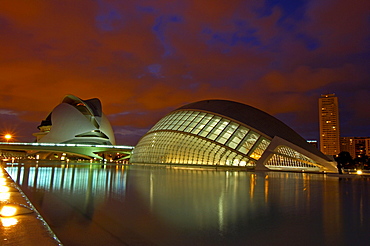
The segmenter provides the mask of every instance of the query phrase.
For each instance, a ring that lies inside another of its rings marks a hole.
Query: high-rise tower
[[[319,112],[320,134],[320,149],[324,154],[329,155],[335,155],[339,154],[340,150],[340,136],[339,121],[338,98],[333,94],[323,94],[319,100]]]

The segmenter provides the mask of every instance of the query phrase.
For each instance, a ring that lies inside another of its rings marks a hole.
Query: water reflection
[[[7,166],[7,171],[22,188],[61,240],[66,245],[240,245],[269,245],[274,244],[299,245],[346,245],[351,244],[366,245],[370,237],[366,229],[370,226],[369,189],[366,180],[342,180],[324,175],[301,173],[265,172],[245,172],[179,169],[154,166],[133,166],[90,164],[26,164]]]
[[[19,221],[15,218],[0,218],[2,223],[2,226],[5,228],[13,226],[17,224],[18,222]]]

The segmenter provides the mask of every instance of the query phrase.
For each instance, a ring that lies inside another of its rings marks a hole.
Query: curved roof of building
[[[94,98],[86,100],[83,100],[73,95],[66,95],[62,101],[62,103],[67,103],[72,105],[77,106],[81,103],[89,112],[92,115],[101,117],[102,115],[102,108],[100,100],[98,98]]]
[[[78,107],[80,103],[83,109],[83,110],[87,111],[90,115],[95,116],[101,117],[102,115],[102,108],[100,100],[98,98],[94,98],[86,100],[83,100],[73,95],[68,94],[70,95],[67,95],[63,98],[62,103],[67,103],[74,106],[74,107]],[[40,125],[36,128],[40,129],[41,128],[39,127],[52,125],[52,121],[51,118],[52,112],[50,112],[46,119],[42,121]]]
[[[330,160],[323,153],[310,144],[297,133],[283,122],[272,116],[258,109],[248,105],[232,101],[224,100],[205,100],[188,104],[177,109],[178,110],[200,110],[214,113],[228,117],[228,118],[236,120],[261,132],[272,138],[278,136],[326,160]]]

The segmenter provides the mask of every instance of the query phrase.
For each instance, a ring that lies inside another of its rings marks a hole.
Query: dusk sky
[[[293,0],[209,1],[203,0],[151,1],[147,0],[131,1],[28,1],[0,1],[0,134],[10,131],[16,135],[14,141],[31,142],[35,139],[32,135],[40,123],[68,93],[84,99],[99,98],[114,129],[118,144],[135,145],[140,137],[162,117],[173,110],[188,103],[206,99],[226,99],[241,102],[258,108],[278,118],[307,139],[318,139],[318,99],[321,94],[334,93],[339,97],[342,136],[370,136],[370,0]]]

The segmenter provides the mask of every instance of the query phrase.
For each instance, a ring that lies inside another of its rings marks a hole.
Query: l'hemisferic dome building
[[[186,105],[175,110],[164,117],[140,139],[131,156],[131,163],[174,164],[240,167],[263,170],[308,171],[319,172],[336,172],[337,170],[332,159],[322,153],[293,130],[278,119],[256,108],[237,102],[222,100],[205,100]]]
[[[66,95],[60,104],[56,106],[48,116],[41,123],[38,127],[40,131],[33,134],[37,139],[35,140],[39,143],[66,143],[81,144],[104,145],[111,145],[115,144],[115,139],[113,131],[109,121],[102,111],[102,108],[100,100],[96,98],[84,100],[72,95]]]

